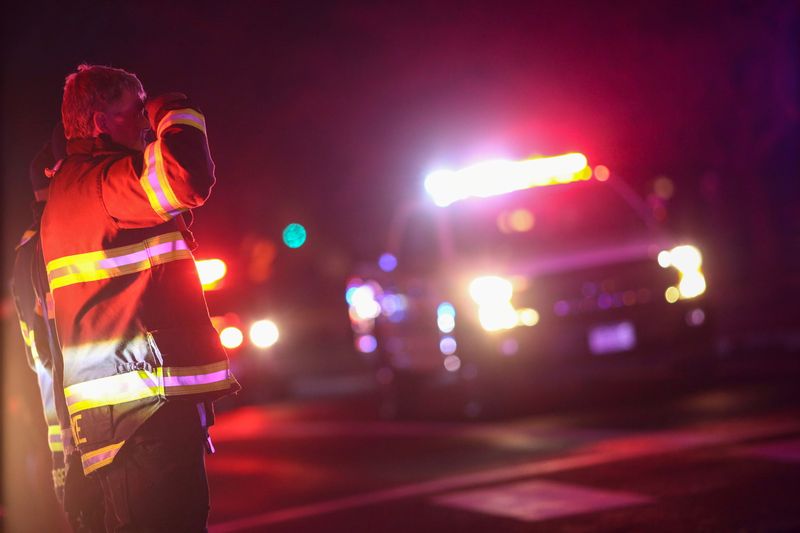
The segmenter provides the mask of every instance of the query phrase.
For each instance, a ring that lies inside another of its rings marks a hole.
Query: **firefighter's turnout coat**
[[[57,370],[60,366],[60,358],[55,341],[52,321],[47,319],[52,313],[52,306],[49,315],[47,303],[52,301],[48,296],[46,283],[37,278],[37,273],[43,271],[40,243],[39,224],[38,219],[23,235],[15,250],[15,260],[11,287],[29,366],[36,372],[47,428],[48,442],[52,457],[52,474],[55,491],[60,501],[63,500],[65,465],[64,457],[65,445],[72,439],[68,431],[64,432],[66,438],[62,443],[62,429],[69,428],[68,416],[60,388],[56,383],[61,383]],[[40,203],[34,207],[40,210]]]
[[[210,319],[191,251],[192,239],[180,214],[205,203],[215,179],[207,142],[204,116],[183,101],[174,102],[156,113],[156,140],[148,145],[143,153],[114,144],[108,136],[68,141],[67,156],[52,181],[42,224],[42,241],[48,279],[53,296],[57,329],[63,355],[64,394],[75,440],[87,475],[109,464],[138,427],[170,399],[210,400],[236,391],[239,387],[229,368],[227,356]]]

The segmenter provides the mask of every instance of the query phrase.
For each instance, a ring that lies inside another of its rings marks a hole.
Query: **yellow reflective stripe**
[[[164,160],[162,150],[162,140],[155,141],[155,151],[156,169],[158,180],[164,195],[171,209],[170,211],[185,209],[186,206],[179,202],[169,182],[164,165]]]
[[[64,389],[67,406],[70,416],[85,410],[105,406],[115,405],[158,396],[165,397],[204,393],[227,389],[235,382],[226,360],[205,365],[192,367],[158,367],[153,371],[139,370],[91,380],[72,385]]]
[[[31,329],[29,332],[29,339],[26,344],[30,347],[31,355],[34,361],[36,368],[37,374],[42,366],[35,339],[35,330]]]
[[[162,150],[162,142],[160,139],[149,145],[145,151],[143,170],[139,182],[148,198],[151,208],[164,220],[168,220],[180,213],[187,210],[187,206],[178,200],[170,183],[166,172]]]
[[[193,254],[188,250],[175,250],[175,251],[155,256],[137,263],[114,268],[70,274],[59,277],[50,282],[52,290],[71,284],[111,278],[146,270],[154,266],[180,259],[191,259]]]
[[[192,255],[180,232],[171,232],[135,244],[103,251],[92,252],[59,258],[48,263],[47,268],[51,290],[72,284],[111,278],[146,270],[154,266],[181,259],[191,259]]]
[[[188,206],[179,201],[171,185],[166,171],[162,149],[161,137],[164,130],[174,125],[186,125],[196,128],[205,135],[205,120],[202,114],[189,108],[169,111],[162,119],[157,130],[157,140],[149,145],[145,151],[143,171],[139,181],[147,196],[149,203],[158,216],[164,220],[168,220],[180,213],[187,210]]]
[[[20,320],[19,322],[22,335],[23,338],[26,345],[26,346],[30,347],[32,343],[30,338],[29,337],[29,329],[27,325],[24,321]]]
[[[191,376],[204,374],[227,370],[229,366],[228,362],[224,360],[218,362],[205,365],[186,367],[164,367],[164,375],[168,377],[173,376]]]
[[[195,128],[206,134],[206,125],[204,116],[196,110],[185,108],[170,111],[163,117],[157,129],[157,137],[161,137],[163,131],[167,128],[177,124],[190,126]]]
[[[91,263],[108,258],[114,258],[128,255],[134,252],[141,251],[152,245],[168,242],[171,242],[182,239],[182,234],[176,231],[152,237],[138,243],[110,249],[83,253],[60,258],[49,261],[46,268],[49,275],[55,269],[78,264]]]
[[[146,147],[144,154],[144,164],[142,174],[139,180],[140,184],[144,190],[150,204],[153,209],[162,219],[167,220],[170,218],[160,203],[157,195],[151,183],[151,179],[157,183],[155,164],[154,147],[154,142]]]
[[[163,369],[159,367],[153,372],[140,370],[96,379],[76,384],[65,388],[64,392],[67,405],[70,416],[85,410],[104,406],[115,405],[158,396],[164,396],[163,377]]]
[[[99,449],[88,452],[81,455],[83,469],[85,476],[96,470],[111,463],[119,450],[125,443],[125,440],[120,442],[112,444]]]
[[[49,448],[51,452],[63,452],[63,446],[61,433],[61,429],[59,425],[49,425],[48,428],[48,442]]]
[[[187,395],[201,394],[228,389],[233,382],[232,376],[229,376],[223,380],[211,383],[198,385],[171,386],[166,388],[166,395],[169,397]]]
[[[102,279],[107,279],[113,277],[111,273],[106,271],[95,271],[97,272],[78,274],[73,274],[53,279],[50,283],[51,289],[53,290],[72,284],[83,282],[96,281]]]

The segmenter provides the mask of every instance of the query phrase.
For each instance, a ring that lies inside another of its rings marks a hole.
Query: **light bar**
[[[579,153],[569,153],[557,156],[534,158],[522,161],[496,160],[481,162],[457,171],[447,170],[440,170],[433,172],[426,177],[424,187],[437,206],[445,207],[457,201],[472,197],[491,197],[533,187],[560,184],[591,179],[591,170],[584,155]]]

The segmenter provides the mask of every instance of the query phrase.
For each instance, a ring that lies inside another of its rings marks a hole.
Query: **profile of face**
[[[111,105],[103,112],[96,112],[94,118],[95,135],[103,133],[109,135],[114,142],[131,149],[143,151],[146,144],[145,137],[149,127],[149,123],[146,114],[144,103],[137,93],[129,90],[124,92],[120,100]]]

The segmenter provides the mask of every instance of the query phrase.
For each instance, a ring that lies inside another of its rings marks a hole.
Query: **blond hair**
[[[146,94],[140,81],[136,75],[122,69],[98,65],[80,64],[76,71],[66,77],[63,95],[61,112],[65,135],[67,139],[93,137],[93,117],[95,112],[104,111],[111,105],[118,102],[127,90],[135,93],[144,100]]]

